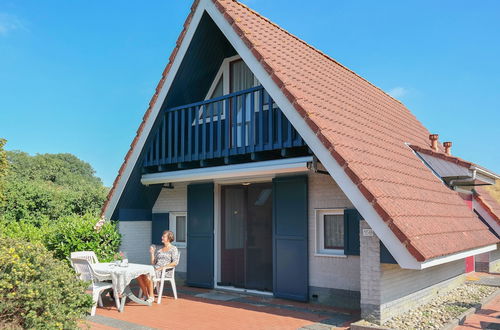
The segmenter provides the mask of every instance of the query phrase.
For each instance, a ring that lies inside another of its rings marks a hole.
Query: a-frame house
[[[364,317],[377,321],[383,320],[422,302],[439,288],[447,288],[463,280],[465,258],[495,250],[497,239],[468,207],[459,194],[444,183],[410,146],[429,146],[429,133],[405,106],[334,60],[238,2],[230,0],[201,0],[194,3],[164,73],[113,186],[103,211],[106,218],[116,220],[123,235],[123,246],[132,261],[148,262],[147,247],[158,240],[162,230],[169,228],[175,232],[182,257],[176,273],[185,275],[186,285],[242,290],[252,290],[284,298],[361,309]],[[496,180],[496,174],[484,171],[485,180]],[[443,153],[443,147],[438,144],[434,152]]]

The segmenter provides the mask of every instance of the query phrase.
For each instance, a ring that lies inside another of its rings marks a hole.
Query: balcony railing
[[[200,102],[167,109],[160,114],[161,118],[153,137],[149,144],[143,166],[156,166],[213,159],[261,152],[305,146],[305,143],[262,86],[256,87]]]

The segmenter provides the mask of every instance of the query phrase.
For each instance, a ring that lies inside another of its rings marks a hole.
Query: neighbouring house
[[[201,0],[194,3],[158,86],[111,190],[103,210],[105,218],[118,220],[123,239],[122,247],[134,262],[148,262],[148,245],[160,242],[161,232],[166,229],[174,230],[182,259],[177,271],[190,286],[250,291],[290,299],[361,309],[363,317],[379,322],[424,302],[434,295],[463,281],[467,261],[479,254],[495,257],[497,238],[461,198],[471,190],[455,190],[457,181],[437,172],[424,158],[431,155],[445,155],[443,146],[436,141],[429,153],[429,132],[404,105],[331,58],[237,1],[227,0]],[[475,170],[470,166],[472,184],[492,183],[498,176],[479,167]],[[482,207],[476,211],[487,223],[498,224],[491,207],[483,206],[483,192],[473,199]]]

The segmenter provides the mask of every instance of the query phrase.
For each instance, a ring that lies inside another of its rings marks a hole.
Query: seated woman
[[[163,247],[155,247],[154,245],[150,247],[150,253],[151,263],[155,269],[155,275],[156,279],[160,279],[162,270],[166,268],[177,266],[179,259],[179,253],[176,246],[175,247],[172,243],[175,239],[172,231],[167,230],[163,232],[162,239]],[[153,302],[154,300],[153,283],[147,275],[143,274],[137,278],[139,285],[144,293],[148,297],[147,302]],[[170,278],[172,275],[172,270],[167,270],[165,276]]]

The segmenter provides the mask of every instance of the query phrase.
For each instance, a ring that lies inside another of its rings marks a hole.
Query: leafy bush
[[[85,293],[88,283],[77,280],[73,270],[65,263],[56,259],[41,244],[28,242],[4,237],[0,237],[0,324],[18,325],[24,328],[51,329],[77,329],[77,322],[91,309],[92,303],[91,296]]]
[[[113,260],[114,254],[118,251],[121,241],[121,236],[118,231],[115,223],[107,221],[98,231],[94,230],[94,226],[99,219],[91,215],[80,216],[72,215],[56,220],[50,220],[47,218],[41,218],[35,221],[31,220],[10,221],[6,220],[0,221],[0,236],[19,239],[43,244],[48,250],[53,252],[55,257],[66,262],[71,252],[91,250],[95,252],[101,262]]]
[[[50,226],[50,221],[46,218],[41,218],[36,221],[32,220],[9,221],[4,219],[0,219],[0,236],[1,236],[28,241],[34,243],[38,243],[45,244],[45,241],[50,234],[54,227]]]
[[[116,223],[108,221],[97,231],[93,228],[98,219],[90,215],[78,216],[72,216],[64,217],[50,224],[51,229],[47,231],[48,234],[45,240],[45,244],[49,250],[53,251],[55,257],[59,259],[65,259],[74,251],[85,251],[89,250],[94,251],[101,262],[109,261],[113,260],[113,256],[119,248],[121,240],[121,236],[117,229]]]

